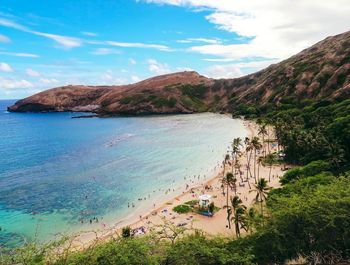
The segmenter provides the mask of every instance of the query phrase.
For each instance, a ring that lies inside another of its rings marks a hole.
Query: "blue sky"
[[[185,70],[193,70],[210,77],[236,77],[258,70],[283,59],[327,36],[349,30],[349,19],[350,6],[347,0],[335,0],[330,3],[325,4],[315,0],[286,0],[282,6],[280,0],[108,0],[101,1],[83,0],[40,1],[36,0],[2,0],[0,4],[0,98],[20,98],[53,87],[68,84],[123,84],[135,82],[156,75]],[[335,17],[332,21],[328,20],[330,16]]]

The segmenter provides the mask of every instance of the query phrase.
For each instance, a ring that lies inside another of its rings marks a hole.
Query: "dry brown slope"
[[[226,88],[228,97],[231,97],[231,101],[238,103],[255,103],[260,105],[270,103],[278,104],[284,98],[291,97],[301,99],[309,99],[318,100],[328,98],[337,98],[341,99],[350,97],[350,31],[339,35],[327,38],[320,42],[290,58],[256,73],[240,78],[235,79],[218,81],[225,84],[222,86]]]
[[[140,114],[163,113],[188,113],[197,112],[196,108],[182,103],[181,98],[182,96],[181,87],[185,85],[192,86],[211,86],[213,81],[195,72],[185,72],[163,75],[148,79],[134,84],[121,86],[74,86],[72,85],[50,89],[18,101],[13,106],[9,107],[10,111],[27,112],[74,111],[85,111],[96,112],[102,115],[121,114]]]
[[[190,113],[204,111],[229,111],[240,103],[263,105],[270,103],[279,104],[281,100],[290,97],[297,99],[310,99],[314,100],[334,98],[350,98],[350,31],[339,35],[328,38],[320,42],[292,57],[277,64],[272,65],[261,71],[240,78],[215,80],[204,77],[195,72],[182,72],[154,77],[135,84],[120,86],[69,86],[51,89],[19,101],[8,109],[11,111],[92,111],[103,115],[126,114],[180,113]]]

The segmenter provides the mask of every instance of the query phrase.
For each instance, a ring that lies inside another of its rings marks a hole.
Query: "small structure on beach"
[[[200,195],[199,198],[199,206],[202,207],[207,207],[211,202],[211,200],[212,196],[207,194],[202,194],[204,195]]]
[[[284,160],[285,156],[286,156],[284,152],[280,151],[276,154],[278,155],[278,159],[280,160]]]

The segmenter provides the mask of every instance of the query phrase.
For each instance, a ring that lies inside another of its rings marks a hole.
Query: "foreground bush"
[[[332,263],[350,259],[350,179],[348,176],[339,178],[325,174],[308,177],[297,181],[271,193],[268,200],[270,215],[264,228],[255,235],[256,241],[261,243],[255,245],[254,253],[259,261],[278,262],[282,262],[288,259],[296,259],[299,255],[311,260],[315,256],[324,263]],[[268,248],[270,251],[263,251]]]
[[[302,167],[296,167],[287,171],[283,176],[280,181],[282,184],[286,184],[292,181],[298,180],[298,179],[309,176],[313,176],[322,172],[330,171],[331,170],[331,166],[329,162],[318,160],[319,161],[314,161]]]
[[[165,253],[163,253],[166,249],[166,244],[155,241],[150,237],[141,237],[137,238],[121,238],[104,243],[85,251],[72,254],[66,259],[62,258],[53,264],[61,265],[66,264],[79,265],[81,264],[88,265],[101,264],[99,265],[116,264],[120,265],[139,264],[160,264]]]

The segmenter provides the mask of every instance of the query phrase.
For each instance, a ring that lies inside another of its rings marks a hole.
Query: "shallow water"
[[[208,113],[203,114],[116,118],[92,118],[74,119],[70,117],[81,115],[74,113],[52,113],[34,114],[6,113],[6,106],[10,105],[12,101],[0,101],[0,244],[10,246],[21,244],[24,239],[44,241],[52,238],[58,233],[70,233],[113,224],[117,221],[172,194],[179,193],[191,181],[200,181],[213,175],[213,169],[225,154],[230,142],[235,137],[244,137],[247,133],[241,121],[232,119],[228,116]],[[89,225],[89,220],[94,217],[99,217],[99,223]],[[128,208],[128,203],[135,203],[135,208]],[[138,198],[147,198],[139,202]],[[171,192],[165,193],[171,187]]]

